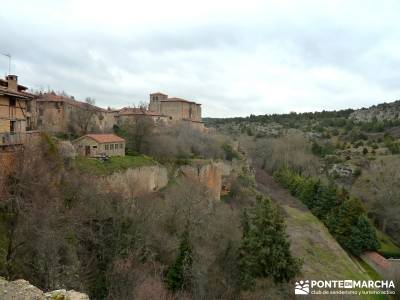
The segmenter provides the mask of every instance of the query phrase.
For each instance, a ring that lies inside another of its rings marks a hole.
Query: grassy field
[[[381,248],[376,252],[380,253],[383,256],[387,258],[400,258],[400,247],[395,244],[389,236],[382,232],[378,230],[377,231],[378,238],[381,244]]]
[[[158,163],[151,158],[143,155],[139,155],[137,156],[111,157],[109,160],[105,161],[83,157],[76,158],[74,162],[74,166],[78,169],[82,171],[90,174],[103,176],[112,174],[112,173],[125,170],[129,168],[136,168],[144,166],[152,165],[156,165]]]

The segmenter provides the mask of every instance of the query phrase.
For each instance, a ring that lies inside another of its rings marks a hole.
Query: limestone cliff
[[[163,166],[157,165],[155,166],[145,166],[137,168],[131,168],[125,171],[115,173],[102,179],[100,183],[103,186],[108,186],[109,190],[122,193],[127,200],[145,194],[157,191],[166,186],[169,181],[167,168]],[[180,166],[175,173],[170,176],[176,177],[183,176],[195,180],[209,188],[212,198],[219,201],[221,194],[221,189],[229,184],[230,181],[245,168],[249,168],[247,161],[235,160],[233,162],[205,160],[198,159],[190,161],[190,164]]]
[[[350,114],[349,118],[357,122],[368,122],[379,121],[390,120],[392,121],[400,119],[400,100],[394,102],[388,103],[384,103],[377,105],[372,106],[368,108],[364,108],[357,110]]]
[[[194,180],[196,180],[210,189],[211,195],[215,200],[220,200],[220,195],[222,183],[222,174],[223,170],[221,164],[216,162],[211,162],[199,160],[195,160],[192,164],[188,165],[180,166],[179,171],[182,175]]]
[[[89,300],[89,298],[86,294],[74,291],[75,290],[59,290],[48,292],[44,292],[38,288],[30,284],[28,281],[21,279],[13,281],[8,281],[0,277],[0,299],[5,300],[52,300],[56,299],[63,300]]]
[[[165,167],[156,165],[157,166],[145,166],[137,168],[131,168],[123,172],[115,173],[104,179],[108,185],[111,191],[121,192],[127,199],[131,198],[148,193],[156,191],[164,187],[168,184],[168,172]]]

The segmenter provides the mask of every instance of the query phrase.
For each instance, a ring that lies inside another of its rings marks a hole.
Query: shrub
[[[238,159],[239,158],[239,154],[233,148],[230,144],[225,143],[225,144],[222,145],[222,149],[224,150],[225,154],[225,159],[231,161],[234,159]]]

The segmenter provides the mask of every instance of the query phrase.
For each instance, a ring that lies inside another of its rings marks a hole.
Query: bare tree
[[[390,161],[379,160],[372,163],[369,170],[354,184],[354,193],[364,199],[365,199],[370,211],[379,225],[382,231],[389,233],[400,243],[400,184],[398,179],[400,176],[400,161],[393,157],[389,157]]]
[[[75,108],[70,114],[70,130],[75,134],[79,135],[83,135],[87,133],[90,129],[95,127],[96,123],[95,121],[95,117],[98,113],[98,109],[95,105],[95,99],[87,97],[83,103],[79,103]]]

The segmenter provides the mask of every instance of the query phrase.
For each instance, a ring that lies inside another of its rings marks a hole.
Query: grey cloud
[[[195,20],[186,24],[178,23],[162,23],[146,28],[136,28],[134,23],[120,32],[77,23],[48,23],[39,16],[24,15],[14,18],[4,14],[0,16],[0,26],[8,29],[0,32],[0,51],[12,52],[14,60],[14,69],[18,72],[24,83],[36,88],[48,86],[57,90],[64,90],[81,98],[88,96],[95,97],[101,106],[122,106],[145,100],[150,92],[157,90],[203,102],[203,111],[210,116],[244,115],[262,113],[286,112],[294,108],[301,111],[305,108],[332,109],[363,105],[379,101],[376,97],[393,98],[398,92],[400,56],[388,55],[387,41],[399,38],[399,28],[392,19],[378,26],[368,25],[367,20],[372,13],[354,17],[353,23],[339,15],[326,17],[316,7],[316,11],[307,12],[309,18],[292,15],[274,15],[260,11],[256,17],[246,16],[232,20],[223,16],[218,20]],[[322,82],[308,73],[327,67],[348,75],[347,79],[336,78],[334,82]],[[297,84],[303,89],[299,98],[292,99],[291,94],[296,95]],[[244,89],[238,96],[231,92],[242,84]],[[400,42],[393,45],[398,49]],[[253,68],[247,69],[250,62]],[[363,82],[366,86],[357,86]]]

